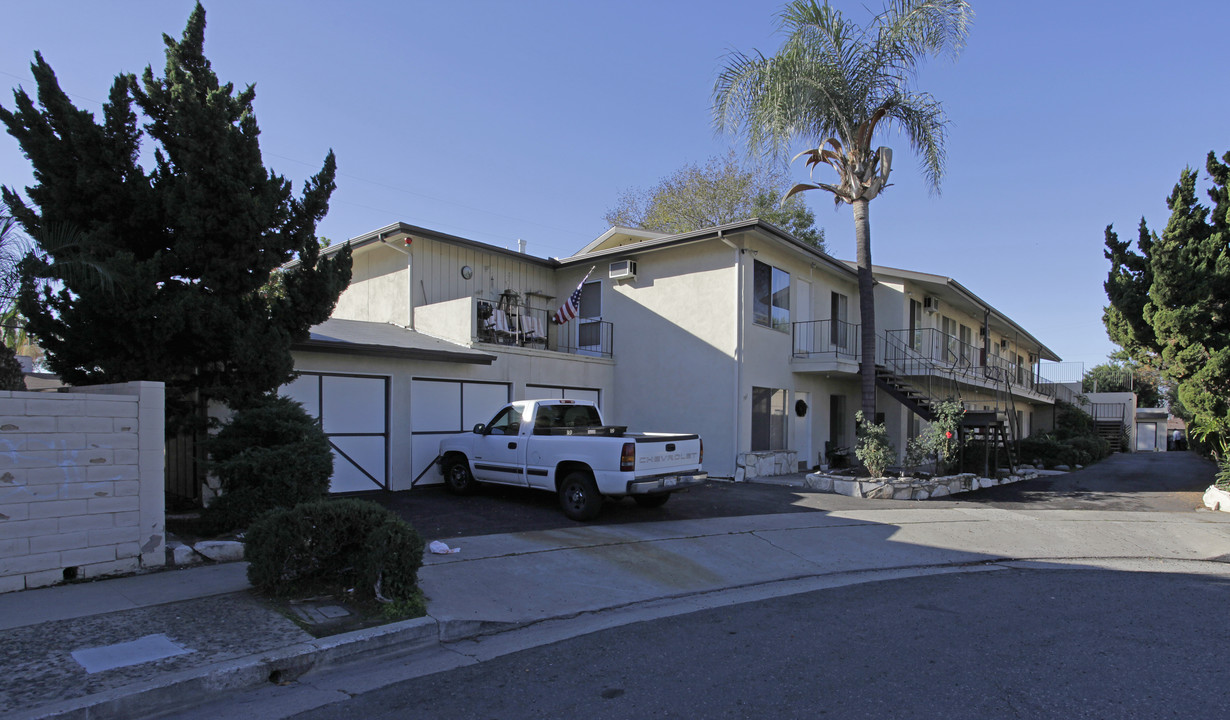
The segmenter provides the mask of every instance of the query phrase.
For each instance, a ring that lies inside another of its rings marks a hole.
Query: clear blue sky
[[[714,78],[727,50],[777,50],[776,1],[749,0],[584,2],[558,1],[363,2],[210,0],[205,50],[223,81],[257,85],[256,109],[266,164],[300,186],[333,147],[339,160],[338,190],[318,233],[337,241],[401,220],[509,248],[522,238],[535,256],[569,256],[606,229],[601,218],[624,188],[650,186],[677,168],[739,146],[736,138],[714,136],[709,109]],[[942,100],[951,119],[946,176],[940,197],[931,197],[903,138],[887,135],[880,142],[896,149],[893,186],[870,206],[875,263],[951,276],[1018,321],[1066,360],[1096,364],[1112,349],[1100,321],[1107,264],[1102,255],[1104,227],[1109,223],[1132,239],[1142,214],[1160,231],[1169,215],[1163,202],[1185,165],[1202,167],[1207,151],[1230,151],[1227,32],[1230,3],[1219,1],[974,1],[977,16],[966,52],[957,63],[936,62],[923,67],[919,85]],[[28,63],[40,49],[78,106],[98,112],[116,73],[164,66],[162,32],[179,36],[194,3],[189,0],[6,2],[0,48],[0,83],[34,90]],[[808,198],[837,258],[855,255],[851,211],[814,192]],[[11,136],[0,134],[0,184],[22,188],[31,182],[29,167]],[[861,21],[877,1],[837,0],[836,5]]]

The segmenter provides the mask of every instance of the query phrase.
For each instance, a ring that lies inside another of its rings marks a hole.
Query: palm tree
[[[938,193],[944,166],[944,135],[947,121],[939,102],[932,95],[910,89],[920,62],[929,57],[948,54],[955,58],[963,46],[974,13],[966,0],[892,0],[864,28],[844,18],[840,11],[814,0],[794,0],[781,11],[781,32],[787,37],[776,55],[731,53],[715,84],[713,113],[718,131],[744,134],[750,150],[781,159],[793,141],[801,140],[818,145],[802,153],[812,171],[823,163],[837,171],[837,184],[809,183],[796,185],[785,197],[808,189],[823,189],[833,194],[835,202],[851,204],[855,222],[861,332],[862,409],[867,418],[875,418],[875,327],[868,205],[888,184],[892,155],[890,147],[871,147],[877,132],[895,127],[909,137],[912,149],[921,157],[923,172],[933,192]]]

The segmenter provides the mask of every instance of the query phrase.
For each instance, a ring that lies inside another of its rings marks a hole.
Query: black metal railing
[[[793,356],[799,358],[820,358],[827,357],[855,359],[859,356],[859,325],[837,320],[818,320],[792,323],[792,338]]]
[[[562,325],[554,324],[550,310],[475,299],[475,328],[474,337],[478,342],[608,358],[613,356],[613,324],[607,321],[576,319]]]
[[[557,326],[556,344],[554,349],[560,352],[597,357],[609,358],[613,356],[613,324],[607,321],[595,320],[576,320],[561,326]],[[569,326],[575,324],[575,330]]]

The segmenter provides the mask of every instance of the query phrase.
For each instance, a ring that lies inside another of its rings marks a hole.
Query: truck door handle
[[[516,449],[518,443],[514,442],[509,442],[507,446],[509,450],[510,449]]]

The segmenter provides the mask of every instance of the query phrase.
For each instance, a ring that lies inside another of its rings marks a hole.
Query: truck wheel
[[[573,520],[584,521],[590,520],[598,515],[602,507],[603,499],[593,479],[586,473],[577,471],[569,474],[565,477],[559,488],[560,504],[566,516]]]
[[[656,493],[658,494],[637,495],[633,495],[634,500],[641,508],[655,508],[663,506],[669,499],[672,493]]]
[[[444,473],[446,487],[449,492],[458,495],[467,495],[472,493],[478,488],[478,482],[474,479],[464,458],[454,458],[446,462]]]

